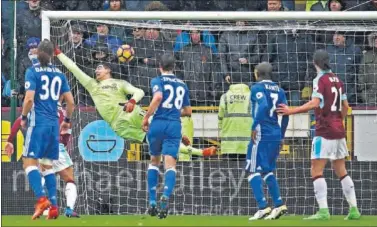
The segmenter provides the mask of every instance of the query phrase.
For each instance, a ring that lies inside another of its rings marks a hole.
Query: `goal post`
[[[218,112],[220,98],[229,88],[224,79],[229,74],[235,82],[238,77],[240,83],[249,84],[252,80],[254,65],[261,61],[270,61],[274,67],[275,82],[293,89],[287,91],[289,104],[296,105],[310,99],[310,90],[304,98],[304,88],[310,89],[316,71],[312,69],[311,57],[316,49],[323,48],[335,55],[332,62],[336,74],[346,79],[346,84],[354,99],[352,109],[356,111],[347,117],[346,127],[350,150],[356,157],[347,164],[349,173],[354,179],[359,206],[363,214],[375,215],[377,211],[377,189],[373,187],[377,174],[377,157],[372,161],[357,161],[365,153],[369,159],[376,146],[377,127],[367,127],[376,124],[377,99],[376,94],[377,81],[364,76],[374,74],[366,68],[370,63],[362,60],[368,51],[369,39],[377,30],[377,12],[192,12],[64,11],[42,11],[42,38],[56,41],[62,51],[90,76],[94,76],[96,61],[107,62],[113,67],[114,78],[126,80],[145,91],[145,97],[140,104],[145,109],[151,98],[149,80],[158,74],[157,64],[148,65],[145,60],[152,59],[164,52],[173,52],[177,60],[177,74],[188,84],[194,105],[192,118],[194,126],[193,147],[199,149],[211,146],[221,147]],[[148,167],[147,145],[134,144],[121,140],[106,126],[90,100],[90,96],[63,66],[78,104],[73,119],[73,139],[70,144],[79,194],[77,208],[81,214],[145,214],[148,204],[145,173]],[[215,215],[250,215],[256,211],[256,205],[246,178],[248,174],[244,171],[245,159],[242,155],[232,158],[222,155],[209,158],[195,157],[177,163],[177,186],[170,205],[172,214]],[[316,203],[310,173],[310,154],[314,119],[312,114],[302,114],[290,117],[284,148],[279,158],[276,172],[284,200],[292,215],[314,214]],[[135,59],[128,63],[119,62],[108,39],[102,39],[99,46],[86,42],[79,52],[70,37],[73,27],[86,34],[85,40],[100,35],[99,25],[106,25],[113,40],[121,40],[121,44],[129,44],[135,51]],[[332,214],[347,214],[348,206],[342,195],[341,186],[331,168],[326,168],[325,174],[328,185],[329,205]],[[341,52],[332,45],[334,32],[340,32],[353,44]],[[188,45],[195,37],[190,35],[199,31],[201,45]],[[149,34],[137,39],[134,33],[141,30],[158,30]],[[246,68],[238,62],[241,57],[251,62]],[[103,51],[104,45],[107,49],[105,57],[99,57],[95,54]],[[229,38],[233,32],[237,38],[233,41]],[[245,21],[244,25],[238,25],[235,21]],[[236,63],[232,62],[232,54],[236,55]],[[240,52],[233,52],[236,45]],[[240,36],[246,37],[242,42]]]
[[[50,20],[53,19],[57,20],[60,19],[71,20],[75,19],[80,20],[131,20],[232,20],[230,21],[245,20],[267,21],[276,20],[299,20],[303,21],[308,20],[330,20],[347,21],[356,20],[360,21],[365,20],[377,20],[377,12],[371,11],[364,11],[330,12],[313,11],[309,12],[304,11],[274,12],[261,11],[253,12],[248,11],[242,12],[233,12],[221,11],[217,12],[205,11],[189,11],[151,11],[118,11],[114,12],[108,11],[42,11],[41,15],[42,27],[42,39],[50,39]]]

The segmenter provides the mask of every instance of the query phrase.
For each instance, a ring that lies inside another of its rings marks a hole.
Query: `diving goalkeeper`
[[[124,80],[115,79],[111,77],[111,67],[105,63],[100,63],[95,69],[96,79],[93,78],[84,73],[73,61],[56,48],[55,50],[55,54],[62,63],[75,77],[80,83],[89,93],[93,100],[97,110],[101,116],[110,126],[117,135],[125,139],[136,142],[141,143],[145,140],[145,133],[142,129],[142,122],[145,112],[140,106],[136,105],[144,96],[144,91],[131,85],[131,84]],[[206,156],[216,155],[216,147],[210,147],[202,150],[186,146],[192,143],[192,138],[187,138],[188,135],[183,137],[183,142],[186,144],[181,144],[180,149],[180,159],[182,156],[183,161],[189,161],[191,155]],[[185,119],[183,121],[183,126],[190,125],[186,123],[189,120]],[[125,95],[133,95],[128,101]],[[118,104],[120,103],[125,103],[123,107]],[[183,127],[183,131],[188,130]],[[189,129],[188,131],[194,131]]]

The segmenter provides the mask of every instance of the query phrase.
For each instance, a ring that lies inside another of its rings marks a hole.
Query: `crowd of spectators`
[[[286,90],[291,105],[299,105],[304,99],[309,97],[310,83],[315,74],[311,58],[315,49],[324,48],[329,52],[332,70],[345,82],[350,104],[376,106],[377,76],[377,33],[367,32],[354,32],[334,31],[330,32],[301,30],[297,29],[261,31],[241,29],[237,31],[178,30],[163,31],[160,20],[145,21],[146,27],[131,27],[88,22],[82,23],[71,23],[68,34],[75,54],[75,60],[89,75],[93,75],[93,70],[98,62],[105,61],[112,64],[114,77],[127,80],[145,91],[146,97],[142,104],[149,103],[150,92],[149,85],[151,78],[158,74],[158,57],[165,52],[172,52],[177,60],[176,74],[185,81],[190,89],[193,105],[217,105],[220,96],[228,89],[230,83],[243,83],[248,84],[254,82],[254,66],[263,61],[271,62],[274,68],[273,80],[277,82]],[[286,11],[295,10],[295,0],[264,0],[260,1],[238,0],[165,0],[157,1],[135,0],[93,0],[89,1],[69,0],[30,0],[17,2],[17,27],[16,31],[17,41],[16,92],[11,94],[9,77],[11,72],[10,65],[11,19],[9,9],[11,2],[2,0],[2,78],[1,82],[2,96],[2,106],[9,106],[11,95],[17,95],[19,106],[22,102],[25,70],[36,62],[36,49],[41,37],[41,10],[67,10],[152,11],[196,11],[222,10],[235,11]],[[377,0],[368,1],[364,0],[315,0],[306,2],[306,11],[377,10]],[[135,57],[130,63],[118,63],[115,51],[123,44],[129,44],[135,51]],[[93,104],[88,95],[81,97],[81,104],[89,105]],[[234,25],[239,27],[246,26],[246,21],[236,21]],[[81,87],[79,94],[86,94]]]

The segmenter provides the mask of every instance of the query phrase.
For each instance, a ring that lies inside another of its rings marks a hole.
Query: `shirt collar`
[[[316,75],[320,77],[320,76],[324,76],[323,75],[328,73],[332,73],[332,71],[330,70],[322,70]]]
[[[174,74],[161,74],[161,76],[174,76]]]

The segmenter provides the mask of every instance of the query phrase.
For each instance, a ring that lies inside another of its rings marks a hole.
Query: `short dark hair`
[[[175,59],[173,55],[171,54],[163,54],[160,59],[160,69],[161,67],[163,71],[172,71],[174,69],[175,63]]]
[[[273,68],[271,64],[267,62],[261,62],[263,63],[259,63],[256,67],[257,75],[259,79],[270,79],[272,78],[272,74]]]
[[[321,49],[315,52],[313,58],[314,64],[318,66],[320,69],[325,70],[330,70],[329,55],[325,50]]]
[[[38,46],[38,55],[37,57],[41,65],[41,66],[45,67],[49,64],[54,52],[54,44],[50,41],[48,39],[44,39]]]
[[[106,69],[110,70],[111,73],[112,70],[111,65],[109,63],[105,62],[99,62],[97,65],[97,67],[101,65]]]

